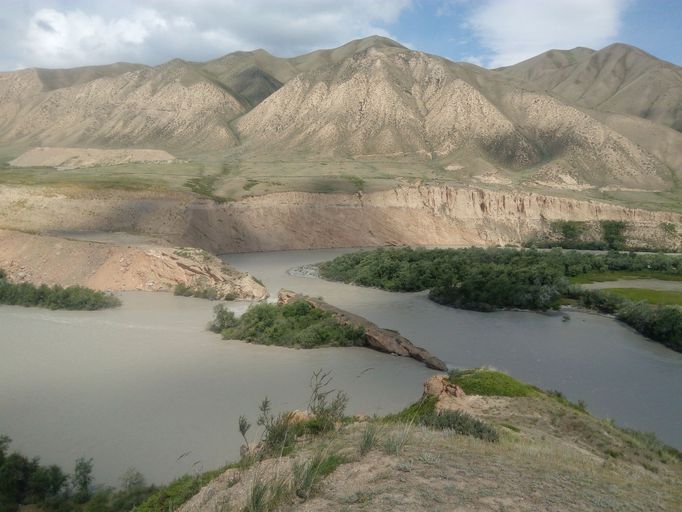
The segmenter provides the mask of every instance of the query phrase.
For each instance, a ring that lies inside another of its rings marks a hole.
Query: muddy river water
[[[241,441],[237,428],[237,416],[245,413],[255,425],[258,402],[267,395],[280,410],[306,407],[310,374],[317,368],[333,370],[335,386],[349,393],[352,412],[385,413],[400,409],[420,396],[422,382],[433,372],[417,362],[360,348],[296,350],[225,341],[205,329],[214,304],[203,300],[139,292],[122,294],[122,308],[95,312],[52,311],[0,306],[0,432],[12,436],[14,448],[70,470],[77,456],[93,457],[97,481],[112,484],[131,465],[153,482],[163,482],[186,472],[214,468],[237,457]],[[261,278],[274,296],[280,286],[311,294],[400,332],[455,367],[490,365],[545,388],[562,390],[571,400],[583,399],[595,415],[612,417],[620,424],[654,432],[671,444],[682,448],[682,355],[648,341],[616,321],[595,315],[572,313],[570,321],[562,321],[561,315],[512,312],[486,314],[451,309],[431,303],[424,294],[397,294],[286,274],[291,267],[325,260],[345,251],[331,250],[228,255],[224,259]],[[237,311],[247,308],[247,303],[230,304]]]

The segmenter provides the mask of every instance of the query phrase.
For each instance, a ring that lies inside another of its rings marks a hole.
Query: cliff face
[[[174,245],[190,245],[218,253],[320,248],[397,245],[491,245],[518,244],[538,233],[546,232],[553,220],[599,221],[604,220],[622,220],[628,223],[627,239],[634,246],[681,247],[680,236],[662,229],[663,222],[673,224],[678,234],[682,232],[682,215],[629,208],[592,201],[585,201],[512,191],[495,191],[469,187],[420,186],[399,188],[365,194],[321,194],[294,192],[271,194],[228,203],[192,199],[188,196],[158,196],[133,193],[124,194],[110,193],[67,195],[33,189],[3,187],[0,191],[0,217],[5,228],[42,231],[65,230],[131,231],[162,236]]]
[[[481,189],[426,186],[422,187],[407,187],[361,195],[330,195],[299,193],[273,194],[224,205],[209,203],[194,204],[188,214],[188,241],[217,252],[239,252],[293,249],[394,245],[491,245],[518,244],[536,234],[547,231],[551,220],[597,221],[602,220],[622,220],[628,222],[628,238],[633,245],[655,245],[680,246],[679,237],[664,234],[660,224],[671,223],[682,228],[682,215],[625,208],[614,205],[516,192],[500,192]]]

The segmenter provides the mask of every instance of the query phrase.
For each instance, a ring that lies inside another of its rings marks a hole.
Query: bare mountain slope
[[[634,47],[622,44],[614,44],[596,52],[582,48],[566,51],[552,50],[521,63],[500,69],[503,73],[527,81],[537,89],[551,91],[567,101],[587,108],[642,117],[682,131],[682,68],[656,58]]]
[[[236,144],[235,139],[227,124],[229,120],[244,111],[245,107],[220,84],[213,82],[197,71],[192,64],[176,60],[155,68],[141,68],[113,76],[105,76],[83,83],[76,79],[73,85],[45,91],[39,70],[28,70],[0,75],[0,142],[39,146],[97,145],[108,147],[145,146],[170,147],[226,147]]]
[[[552,97],[524,90],[519,82],[472,65],[458,64],[398,46],[370,45],[331,65],[298,75],[237,121],[235,126],[247,148],[264,148],[347,157],[378,155],[419,157],[459,163],[466,167],[528,169],[548,183],[602,185],[616,183],[621,186],[651,189],[663,188],[672,179],[666,166],[636,144],[585,113]]]
[[[0,74],[0,146],[54,146],[114,148],[133,147],[160,148],[182,153],[218,149],[248,160],[276,154],[278,158],[399,159],[473,176],[498,175],[503,183],[522,182],[579,190],[601,186],[656,191],[674,186],[673,171],[682,173],[676,136],[633,115],[639,115],[675,126],[681,108],[674,85],[680,76],[680,69],[624,45],[615,45],[598,52],[583,48],[567,51],[552,51],[506,69],[493,71],[413,51],[389,39],[377,36],[287,59],[274,56],[265,51],[237,52],[202,64],[175,60],[156,67],[122,64],[65,70],[26,70]],[[608,110],[635,114],[618,120]],[[649,82],[651,90],[642,90]]]

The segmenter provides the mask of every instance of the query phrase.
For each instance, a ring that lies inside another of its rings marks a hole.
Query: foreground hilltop
[[[682,497],[677,483],[681,470],[679,452],[656,441],[653,436],[615,427],[611,422],[591,417],[580,404],[572,404],[557,393],[547,393],[495,371],[481,369],[454,372],[448,376],[434,376],[425,383],[423,398],[400,413],[384,418],[354,417],[334,426],[324,422],[336,411],[321,409],[315,416],[304,410],[278,416],[267,430],[262,443],[244,451],[244,457],[201,488],[207,479],[182,479],[148,499],[138,510],[155,512],[187,500],[178,510],[185,512],[212,510],[261,510],[314,511],[319,510],[506,511],[678,510]],[[289,440],[282,441],[282,430],[289,432]]]

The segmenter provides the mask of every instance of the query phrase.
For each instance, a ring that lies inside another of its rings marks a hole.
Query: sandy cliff
[[[547,231],[552,220],[596,221],[610,219],[628,221],[628,239],[632,245],[681,246],[679,234],[668,235],[661,227],[662,223],[672,223],[682,233],[682,214],[628,208],[594,201],[583,201],[515,191],[496,191],[470,187],[458,188],[443,186],[407,186],[389,190],[364,194],[275,193],[235,202],[219,203],[186,195],[173,196],[138,193],[85,192],[68,194],[32,188],[0,187],[0,227],[36,231],[70,230],[126,231],[162,236],[172,244],[194,246],[218,253],[320,248],[395,245],[477,245],[518,244],[539,232]]]
[[[200,250],[166,247],[139,247],[79,241],[49,236],[40,236],[11,231],[0,230],[0,267],[8,272],[10,279],[17,282],[31,282],[37,284],[82,285],[98,290],[121,291],[127,290],[170,291],[179,283],[195,287],[214,287],[223,295],[230,294],[243,299],[261,299],[267,295],[265,288],[254,280],[249,274],[236,271],[216,258]]]

